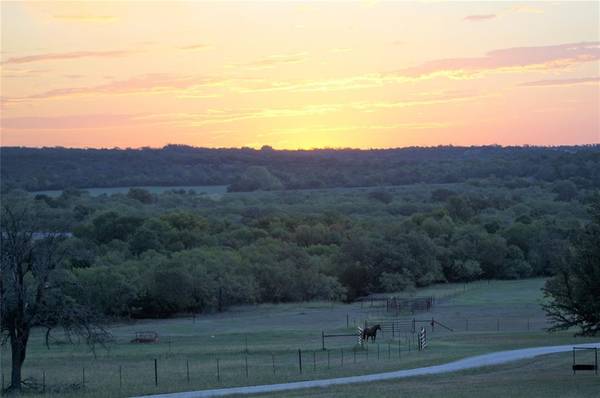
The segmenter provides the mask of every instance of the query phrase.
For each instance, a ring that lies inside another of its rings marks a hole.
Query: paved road
[[[497,352],[466,358],[440,365],[404,370],[373,374],[338,378],[253,386],[226,388],[185,392],[144,396],[144,398],[195,398],[218,397],[237,394],[246,394],[265,393],[319,387],[325,387],[337,385],[380,381],[425,375],[438,374],[501,364],[513,361],[531,358],[548,354],[570,352],[573,347],[596,347],[600,349],[600,342],[590,344],[553,346],[539,347]]]

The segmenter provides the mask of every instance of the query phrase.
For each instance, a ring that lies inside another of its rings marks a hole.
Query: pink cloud
[[[536,87],[541,86],[568,86],[582,84],[592,83],[596,82],[600,82],[600,77],[585,77],[583,78],[557,79],[545,80],[541,80],[522,83],[521,82],[520,86]]]
[[[150,74],[133,77],[129,79],[113,81],[105,84],[91,86],[71,87],[55,89],[32,95],[26,97],[14,98],[5,98],[3,102],[18,102],[35,99],[44,99],[66,97],[76,95],[105,94],[121,94],[184,89],[196,86],[215,84],[219,82],[219,79],[207,77],[181,76],[160,73],[162,74]]]
[[[5,64],[20,64],[44,61],[59,60],[102,57],[118,57],[130,54],[132,51],[81,51],[77,52],[55,53],[47,53],[27,56],[10,58],[3,62]]]
[[[464,20],[472,22],[478,22],[492,19],[496,18],[496,14],[483,14],[479,15],[469,15],[465,17],[464,16]]]
[[[440,59],[427,62],[415,67],[400,70],[397,74],[402,76],[413,77],[421,77],[438,73],[473,74],[481,72],[505,69],[523,69],[527,68],[546,69],[564,68],[576,64],[600,60],[600,42],[582,42],[557,45],[500,49],[489,52],[484,57],[475,57]]]
[[[9,129],[46,129],[50,130],[57,129],[84,129],[133,124],[143,122],[135,118],[140,115],[114,114],[96,114],[94,115],[78,115],[50,117],[39,117],[33,116],[6,118],[2,118],[0,121],[2,128]]]

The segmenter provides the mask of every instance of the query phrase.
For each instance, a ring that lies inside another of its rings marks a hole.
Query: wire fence
[[[353,322],[361,325],[381,323],[382,327],[375,343],[358,345],[358,329],[352,326],[316,332],[312,339],[303,338],[304,348],[290,349],[289,339],[280,342],[268,340],[258,343],[244,335],[215,337],[209,343],[194,337],[163,337],[158,344],[134,344],[124,338],[112,344],[110,350],[94,359],[69,351],[66,347],[47,360],[37,364],[32,357],[24,370],[24,376],[29,384],[42,393],[61,393],[75,392],[76,396],[84,394],[107,397],[116,397],[149,394],[158,392],[287,382],[315,378],[335,377],[370,372],[390,370],[396,367],[398,362],[417,354],[418,340],[415,333],[425,326],[429,338],[435,342],[436,337],[452,333],[507,332],[541,331],[549,327],[548,320],[540,317],[489,317],[469,318],[431,317],[418,317],[370,319]],[[9,367],[3,366],[2,387],[9,381]],[[10,363],[10,356],[5,346],[3,364]],[[347,316],[343,323],[351,324]],[[427,350],[435,350],[435,344],[431,346]]]
[[[188,356],[183,353],[164,353],[153,358],[99,358],[79,364],[63,359],[48,367],[26,368],[24,373],[27,383],[41,393],[74,393],[78,396],[85,394],[104,396],[129,396],[168,391],[263,384],[363,373],[367,365],[369,371],[392,366],[408,356],[416,353],[416,339],[407,337],[391,341],[327,349],[301,349],[278,352],[254,351],[205,355],[201,357]],[[163,350],[177,349],[176,341],[159,343]],[[3,372],[2,383],[5,388],[5,376]]]

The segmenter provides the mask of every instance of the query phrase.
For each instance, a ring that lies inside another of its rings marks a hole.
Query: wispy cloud
[[[0,124],[4,129],[33,130],[52,130],[75,129],[88,129],[145,123],[144,119],[139,119],[139,115],[120,114],[95,114],[91,115],[68,115],[52,117],[44,117],[32,116],[5,118],[0,119]]]
[[[148,117],[159,119],[167,117],[173,120],[177,120],[178,124],[190,127],[197,127],[216,124],[230,123],[244,120],[261,119],[288,118],[326,115],[343,111],[360,112],[373,112],[385,110],[453,103],[477,100],[485,97],[476,93],[455,95],[444,94],[434,98],[422,99],[410,99],[394,101],[366,101],[343,103],[330,103],[292,108],[255,108],[233,109],[209,109],[203,112],[172,115],[154,115]]]
[[[62,14],[60,15],[54,15],[53,18],[61,20],[80,22],[111,22],[117,20],[116,16],[104,15],[91,15],[69,14]]]
[[[585,77],[583,78],[555,79],[526,82],[519,84],[519,86],[535,87],[550,86],[570,86],[583,84],[587,84],[600,83],[600,77]]]
[[[306,60],[307,52],[300,52],[302,53],[286,54],[277,54],[268,56],[258,60],[246,63],[234,64],[227,65],[230,67],[246,67],[252,69],[261,69],[272,68],[279,65],[300,63]]]
[[[451,127],[453,125],[447,122],[409,122],[405,123],[398,123],[386,125],[382,124],[356,125],[343,125],[339,126],[319,125],[310,126],[279,129],[263,133],[258,133],[256,137],[263,137],[285,135],[294,135],[310,133],[331,133],[357,131],[374,131],[397,130],[418,130],[439,129]]]
[[[477,15],[469,15],[465,17],[464,16],[464,20],[471,22],[478,22],[492,19],[496,18],[496,14],[481,14]]]
[[[196,43],[198,44],[194,44],[183,46],[178,47],[178,49],[182,50],[191,51],[197,51],[209,49],[210,47],[209,45],[201,43]]]
[[[494,50],[481,57],[454,58],[434,60],[424,63],[418,66],[397,71],[395,75],[409,77],[425,77],[444,76],[452,78],[468,78],[481,73],[496,71],[509,71],[520,72],[530,70],[545,70],[566,68],[572,65],[600,60],[600,42],[582,42],[557,45],[530,47],[522,47]]]
[[[35,62],[59,60],[63,60],[85,58],[108,58],[119,57],[131,54],[134,51],[79,51],[77,52],[48,53],[19,57],[12,57],[3,62],[3,64],[22,64]]]
[[[508,16],[512,14],[542,14],[544,11],[540,8],[527,5],[517,5],[505,9],[495,14],[477,14],[469,15],[463,18],[465,21],[472,22],[478,22],[487,21],[498,18]]]
[[[49,72],[45,69],[10,69],[2,68],[2,70],[0,71],[2,78],[25,78],[37,76],[43,73]]]
[[[508,10],[508,12],[517,13],[536,14],[540,14],[544,13],[543,9],[534,6],[528,5],[515,5]]]
[[[166,74],[147,74],[123,80],[117,80],[104,84],[92,86],[69,87],[50,90],[40,93],[24,97],[12,98],[5,98],[5,102],[20,102],[39,99],[47,99],[85,95],[108,94],[154,93],[163,92],[170,92],[195,88],[220,85],[224,80],[214,77],[185,76]]]
[[[330,51],[334,53],[343,53],[350,52],[351,50],[351,48],[344,47],[340,47],[338,48],[332,48]]]

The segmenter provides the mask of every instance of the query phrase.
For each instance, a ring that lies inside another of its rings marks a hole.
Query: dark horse
[[[370,337],[373,342],[376,340],[377,330],[381,330],[381,326],[378,324],[370,327],[366,327],[362,332],[362,336],[361,337],[364,342],[368,341],[369,337]]]

